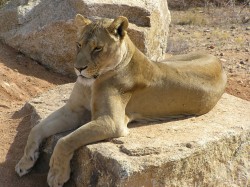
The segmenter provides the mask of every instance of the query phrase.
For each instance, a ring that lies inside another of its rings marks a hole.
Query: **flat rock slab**
[[[76,152],[72,162],[72,168],[73,174],[72,178],[74,185],[79,187],[90,186],[129,186],[127,187],[149,186],[246,186],[250,184],[250,102],[238,98],[225,93],[213,110],[206,114],[201,116],[153,124],[142,124],[134,123],[130,124],[130,133],[127,137],[117,138],[82,147]],[[41,119],[45,118],[48,114],[65,104],[74,84],[67,84],[56,88],[45,93],[27,103],[23,109],[33,109],[32,122],[34,125]],[[57,139],[63,135],[56,135],[49,139],[46,144],[44,149],[45,155],[50,155]],[[44,165],[44,163],[38,162],[38,164]]]

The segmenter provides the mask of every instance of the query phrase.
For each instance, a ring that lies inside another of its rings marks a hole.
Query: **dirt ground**
[[[42,187],[46,186],[46,174],[33,171],[27,176],[20,178],[14,173],[14,167],[22,155],[29,131],[31,127],[29,121],[30,113],[17,113],[26,101],[45,91],[58,85],[74,81],[74,79],[70,78],[54,73],[38,64],[38,63],[28,58],[0,42],[0,143],[0,186],[3,187]],[[202,23],[203,18],[209,16],[199,9],[189,10],[189,19],[192,20],[192,13],[202,16],[201,20],[193,20],[194,23],[185,24],[185,16],[188,12],[172,11],[172,15],[173,21],[170,28],[170,32],[168,53],[174,54],[183,53],[191,51],[203,50],[219,57],[223,63],[223,65],[228,75],[228,84],[226,92],[246,100],[250,101],[250,40],[250,31],[248,30],[249,24],[235,23],[230,23],[220,27],[215,24]],[[177,22],[182,20],[183,23]],[[180,17],[184,14],[184,18]]]
[[[57,85],[75,81],[72,79],[52,72],[14,50],[0,43],[0,143],[0,187],[32,187],[36,186],[42,187],[47,186],[46,181],[46,175],[34,172],[20,179],[15,173],[14,170],[15,165],[22,155],[31,126],[29,122],[29,118],[30,114],[28,113],[21,114],[17,112],[25,103],[29,99]]]

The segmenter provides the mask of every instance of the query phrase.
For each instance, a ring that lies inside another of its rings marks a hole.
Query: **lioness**
[[[75,150],[84,145],[109,138],[124,136],[128,134],[127,124],[132,121],[137,120],[157,120],[175,116],[197,115],[201,115],[206,113],[212,109],[220,98],[224,91],[227,79],[221,64],[217,58],[211,55],[201,54],[193,54],[176,56],[162,62],[152,62],[141,52],[134,45],[127,34],[128,22],[127,17],[119,17],[112,21],[105,19],[93,22],[78,14],[75,18],[75,23],[78,29],[77,35],[78,39],[77,44],[78,53],[76,59],[74,67],[78,77],[70,97],[66,104],[61,108],[50,115],[31,130],[24,153],[24,155],[16,166],[15,170],[21,176],[29,172],[38,158],[39,152],[39,146],[43,139],[60,132],[82,126],[68,135],[60,139],[55,147],[54,151],[50,160],[50,169],[47,180],[50,187],[56,187],[61,186],[70,178],[70,161]],[[88,123],[84,125],[81,124],[82,117],[87,110],[91,111],[92,120]]]

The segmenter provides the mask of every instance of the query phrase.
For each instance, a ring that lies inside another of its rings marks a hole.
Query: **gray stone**
[[[170,20],[170,15],[166,0],[132,0],[128,1],[110,0],[62,0],[58,1],[42,0],[12,0],[0,10],[0,40],[17,49],[28,56],[48,66],[61,73],[68,74],[73,73],[73,63],[76,51],[75,43],[76,41],[76,29],[72,22],[77,13],[82,14],[92,20],[96,17],[104,18],[114,18],[121,15],[125,16],[129,19],[130,23],[128,32],[135,45],[141,50],[150,58],[154,60],[161,59],[166,50],[168,33]]]
[[[72,183],[79,187],[90,186],[126,186],[130,187],[145,186],[247,186],[250,181],[250,114],[250,102],[238,98],[225,93],[221,99],[212,111],[202,116],[153,124],[129,124],[130,134],[126,137],[112,139],[85,146],[76,151],[72,164],[73,175],[71,179]],[[36,124],[38,120],[44,118],[50,113],[61,106],[63,106],[71,91],[73,84],[67,84],[56,88],[45,93],[27,103],[24,108],[33,110],[32,124]],[[64,135],[64,134],[54,136],[48,140],[45,146],[43,155],[47,156],[46,162],[47,162],[55,144],[59,137]],[[45,164],[38,161],[38,166]]]

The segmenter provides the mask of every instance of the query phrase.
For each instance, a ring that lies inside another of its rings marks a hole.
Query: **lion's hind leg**
[[[16,166],[15,169],[19,176],[22,176],[28,173],[34,165],[37,160],[39,156],[39,147],[42,141],[46,138],[52,135],[69,130],[76,128],[80,123],[80,114],[72,111],[70,108],[65,105],[65,106],[56,111],[43,120],[37,125],[33,127],[28,137],[27,143],[25,148],[23,157],[21,159]],[[84,111],[80,111],[81,115],[83,115]]]

